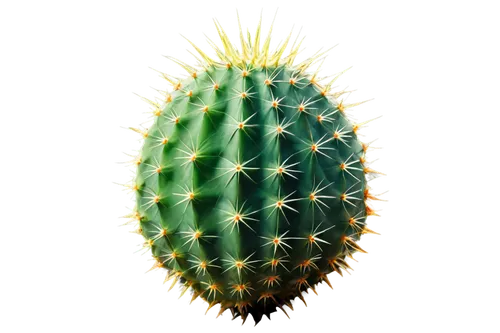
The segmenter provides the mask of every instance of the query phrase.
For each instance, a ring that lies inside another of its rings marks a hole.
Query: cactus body
[[[185,291],[191,289],[194,298],[201,296],[210,306],[221,304],[221,313],[228,309],[245,320],[250,313],[256,321],[286,305],[291,306],[291,300],[323,281],[330,284],[326,275],[334,271],[340,273],[349,267],[345,260],[357,251],[363,251],[355,242],[367,231],[365,219],[374,212],[365,203],[372,197],[368,190],[366,174],[372,172],[365,164],[366,147],[356,136],[357,126],[349,121],[344,112],[345,107],[330,90],[331,84],[319,85],[316,74],[307,74],[308,67],[317,57],[297,65],[293,64],[298,48],[294,48],[288,57],[282,58],[284,47],[269,56],[268,39],[259,50],[260,27],[255,42],[242,41],[243,49],[240,54],[229,42],[223,30],[218,26],[225,50],[217,50],[220,60],[214,61],[199,50],[204,62],[201,71],[182,63],[191,75],[177,82],[166,76],[173,84],[173,91],[167,94],[164,103],[154,105],[155,122],[148,130],[143,132],[145,139],[141,154],[137,161],[137,174],[134,187],[137,201],[135,215],[140,224],[138,232],[142,234],[156,261],[155,268],[167,268],[168,278],[181,283]]]
[[[360,225],[352,220],[363,221],[367,215],[364,199],[365,181],[362,146],[338,105],[334,105],[307,79],[284,66],[265,68],[210,68],[182,86],[159,116],[146,139],[136,182],[138,206],[143,232],[152,243],[152,253],[167,270],[177,272],[209,301],[253,303],[268,295],[285,299],[300,289],[310,288],[332,270],[342,271],[342,262],[348,263],[350,255],[363,248],[358,244]]]

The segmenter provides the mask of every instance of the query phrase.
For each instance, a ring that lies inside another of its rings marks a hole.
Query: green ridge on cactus
[[[149,130],[142,132],[145,138],[140,157],[136,160],[137,172],[134,187],[137,203],[134,215],[139,222],[138,233],[142,234],[156,261],[155,268],[167,268],[169,278],[181,282],[185,290],[192,290],[193,299],[199,296],[209,303],[209,308],[220,303],[221,313],[228,309],[245,320],[250,313],[256,322],[285,305],[292,307],[291,300],[323,281],[330,285],[327,275],[335,270],[340,274],[349,267],[345,260],[357,251],[365,252],[356,244],[362,234],[373,231],[366,228],[366,216],[375,214],[365,201],[374,198],[368,191],[366,174],[375,172],[365,165],[366,145],[359,141],[356,132],[359,127],[347,119],[343,109],[350,106],[337,101],[342,92],[335,94],[329,91],[333,82],[323,86],[318,83],[317,74],[308,74],[307,70],[319,55],[297,65],[292,65],[299,46],[294,46],[289,56],[282,58],[283,46],[269,56],[269,36],[260,48],[260,23],[254,42],[242,40],[243,49],[240,54],[231,44],[222,28],[216,24],[225,50],[215,48],[220,60],[213,60],[195,46],[205,63],[200,70],[178,61],[191,75],[186,79],[177,81],[165,76],[175,87],[162,104],[151,102],[154,106],[155,121]]]

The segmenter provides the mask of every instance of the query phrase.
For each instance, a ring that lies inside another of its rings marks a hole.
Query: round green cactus
[[[310,65],[323,58],[321,53],[299,64],[293,64],[300,45],[293,45],[289,56],[283,56],[290,37],[273,53],[269,52],[270,36],[260,46],[260,23],[254,39],[245,40],[241,34],[241,50],[235,49],[220,25],[216,24],[224,48],[214,47],[219,60],[212,59],[194,45],[201,57],[201,68],[195,68],[176,60],[190,75],[182,81],[163,75],[174,87],[162,103],[150,102],[154,106],[155,123],[147,130],[138,130],[145,138],[141,153],[137,160],[137,174],[134,185],[137,203],[133,215],[139,225],[137,232],[143,236],[156,261],[154,268],[166,268],[167,278],[182,284],[185,290],[192,290],[193,298],[201,297],[209,303],[209,308],[220,303],[222,313],[227,309],[244,320],[251,314],[256,322],[285,305],[292,307],[291,300],[297,297],[303,300],[302,291],[315,290],[315,284],[323,281],[330,285],[327,275],[334,271],[340,274],[349,267],[345,260],[355,252],[364,252],[356,243],[362,234],[374,232],[366,227],[366,217],[375,213],[365,201],[376,198],[368,191],[367,174],[376,173],[365,165],[365,154],[368,146],[359,141],[356,133],[360,125],[351,123],[343,111],[357,104],[346,105],[337,100],[344,92],[333,93],[330,88],[338,76],[326,84],[320,84],[317,73],[308,73]]]

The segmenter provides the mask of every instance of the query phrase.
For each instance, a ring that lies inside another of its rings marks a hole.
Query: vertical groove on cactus
[[[331,88],[338,76],[326,84],[319,84],[318,71],[309,74],[310,66],[323,59],[324,53],[319,54],[298,64],[293,64],[301,43],[295,42],[289,55],[283,55],[291,36],[272,54],[269,49],[270,33],[260,46],[260,23],[254,40],[241,37],[241,51],[235,48],[220,25],[215,23],[224,48],[213,46],[218,57],[215,61],[193,44],[201,58],[201,69],[175,59],[189,74],[186,79],[178,80],[163,74],[173,87],[161,103],[148,101],[154,107],[155,122],[148,131],[136,130],[145,137],[141,155],[135,161],[137,172],[135,182],[131,187],[135,192],[137,204],[131,217],[140,224],[137,232],[143,236],[156,261],[154,268],[167,269],[167,279],[183,284],[183,292],[191,290],[194,299],[200,297],[209,303],[209,308],[220,303],[222,313],[227,309],[245,321],[250,313],[258,323],[262,317],[286,306],[292,308],[291,300],[297,297],[303,300],[302,292],[315,289],[315,285],[323,281],[331,287],[327,274],[351,269],[345,259],[357,252],[365,252],[357,243],[362,234],[375,232],[366,227],[367,216],[376,214],[366,201],[378,199],[370,193],[366,177],[378,174],[366,165],[367,145],[359,141],[357,131],[362,124],[352,124],[346,116],[345,110],[361,103],[347,104],[337,100],[346,91],[332,92]]]

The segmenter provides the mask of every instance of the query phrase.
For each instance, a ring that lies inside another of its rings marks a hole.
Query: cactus
[[[369,191],[367,178],[377,173],[366,165],[365,156],[368,146],[358,140],[357,131],[362,124],[354,124],[346,117],[345,110],[358,104],[347,104],[337,100],[346,91],[332,92],[332,85],[340,75],[321,85],[318,71],[310,73],[310,66],[321,61],[326,53],[320,53],[298,64],[294,64],[301,43],[294,43],[289,54],[284,56],[290,36],[273,53],[269,50],[271,31],[261,46],[260,22],[254,38],[244,39],[240,26],[241,50],[236,49],[220,25],[215,22],[223,47],[212,45],[218,57],[216,61],[191,43],[201,57],[199,69],[172,58],[189,73],[186,79],[178,79],[162,74],[174,87],[160,103],[150,100],[155,118],[150,129],[134,129],[145,137],[140,156],[136,158],[137,174],[132,188],[136,196],[136,207],[132,216],[138,223],[138,232],[145,238],[144,246],[151,251],[155,261],[153,268],[167,269],[167,279],[181,284],[183,293],[190,289],[194,299],[201,297],[211,307],[220,303],[220,314],[229,308],[234,318],[240,315],[244,322],[250,313],[256,322],[280,308],[286,315],[285,306],[292,308],[291,300],[297,297],[304,301],[302,292],[315,291],[315,285],[323,281],[331,287],[327,275],[332,272],[340,274],[350,268],[345,259],[357,252],[366,252],[356,243],[362,234],[374,232],[366,227],[366,216],[377,214],[367,204],[367,200],[376,199]]]

